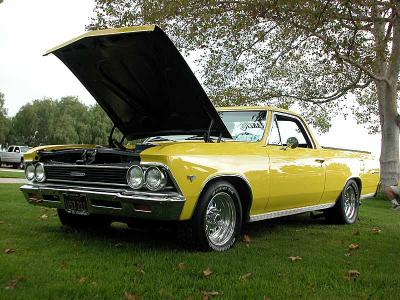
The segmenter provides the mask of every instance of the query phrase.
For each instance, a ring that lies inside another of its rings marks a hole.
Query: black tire
[[[112,221],[102,216],[94,216],[92,215],[88,216],[84,216],[76,215],[68,213],[63,209],[57,209],[57,211],[61,224],[65,226],[76,228],[105,228],[110,226],[111,222]]]
[[[21,161],[19,165],[19,169],[23,170],[25,166],[24,161],[22,158]]]
[[[341,193],[334,207],[329,209],[324,212],[327,221],[332,223],[341,224],[353,224],[357,221],[360,202],[360,190],[355,180],[350,179],[346,184]]]
[[[213,183],[204,191],[200,197],[191,220],[186,224],[185,241],[192,247],[199,250],[206,251],[212,250],[219,251],[225,251],[232,247],[235,243],[240,234],[242,223],[242,208],[239,195],[233,185],[226,181],[218,181]],[[223,238],[221,242],[217,243],[216,241],[219,231]],[[220,220],[224,218],[231,221],[227,221],[228,226]],[[206,221],[207,215],[207,211],[210,222]],[[209,228],[211,223],[214,228]],[[220,207],[216,206],[219,202]],[[211,217],[215,218],[211,221]],[[219,221],[219,225],[215,225]],[[226,203],[225,206],[221,204]]]

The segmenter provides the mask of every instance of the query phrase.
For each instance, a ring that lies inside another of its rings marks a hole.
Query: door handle
[[[321,163],[321,164],[325,162],[325,159],[315,159],[316,162]]]

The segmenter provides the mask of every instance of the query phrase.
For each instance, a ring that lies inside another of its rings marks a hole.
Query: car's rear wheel
[[[191,237],[194,247],[201,250],[210,250],[223,251],[232,247],[240,233],[242,222],[242,209],[239,195],[236,190],[229,182],[223,181],[218,181],[210,185],[200,198],[192,219],[189,224]]]
[[[358,186],[355,180],[351,179],[346,184],[341,194],[334,207],[325,211],[325,215],[327,220],[331,222],[342,224],[354,224],[357,220],[359,208],[360,191]]]
[[[65,226],[77,228],[105,228],[111,225],[111,220],[108,219],[102,216],[96,216],[92,215],[88,216],[84,216],[71,214],[67,212],[63,209],[57,209],[57,211],[61,224]]]
[[[19,165],[19,169],[24,169],[24,161],[22,158],[21,161]]]

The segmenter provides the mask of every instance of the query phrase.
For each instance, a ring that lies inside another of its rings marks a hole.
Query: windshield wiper
[[[148,138],[145,142],[146,143],[161,141],[169,141],[176,142],[176,140],[165,137],[159,136],[156,136]]]
[[[204,140],[204,136],[202,135],[195,135],[190,137],[189,137],[184,140]],[[218,140],[224,141],[228,140],[226,138],[222,138],[214,136],[208,136],[209,140],[215,140],[220,141]]]

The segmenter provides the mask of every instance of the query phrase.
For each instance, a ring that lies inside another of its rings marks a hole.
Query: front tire
[[[189,225],[193,241],[195,248],[205,251],[211,250],[220,251],[225,251],[232,247],[236,241],[240,233],[242,224],[242,208],[239,195],[235,188],[229,182],[223,181],[219,181],[211,184],[201,196],[191,221]]]
[[[334,223],[341,224],[354,224],[357,220],[360,202],[360,190],[355,180],[351,179],[346,184],[339,198],[334,207],[325,211],[325,215],[327,220]]]

